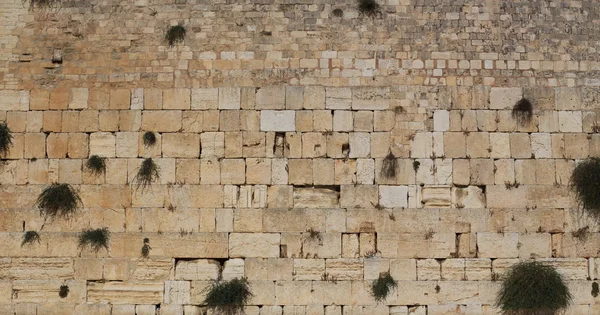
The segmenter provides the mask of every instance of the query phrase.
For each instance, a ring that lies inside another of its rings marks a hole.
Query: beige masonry
[[[0,2],[0,120],[12,131],[12,145],[0,164],[0,308],[0,314],[194,315],[211,314],[203,303],[212,281],[247,277],[253,295],[243,310],[250,315],[316,315],[501,314],[494,305],[503,273],[518,261],[535,259],[555,267],[566,281],[575,299],[565,314],[599,314],[600,302],[592,294],[592,283],[600,279],[600,235],[596,221],[580,213],[568,185],[572,170],[583,159],[600,156],[598,100],[600,95],[596,5],[593,1],[548,2],[551,10],[540,10],[538,1],[513,3],[468,1],[459,6],[439,0],[378,1],[382,14],[373,18],[360,13],[353,3],[310,2],[202,3],[195,1],[106,1],[85,5],[76,1],[59,1],[53,8],[39,8],[18,0]],[[41,217],[35,203],[40,192],[53,182],[68,183],[78,192],[84,205],[70,219]],[[109,249],[96,252],[78,247],[78,233],[84,229],[107,227],[111,233]],[[144,158],[153,158],[161,176],[143,191],[136,183],[136,175]],[[387,271],[399,285],[380,303],[371,296],[371,283]],[[513,106],[524,97],[533,105],[531,120],[521,126],[513,116]],[[180,24],[188,30],[183,42],[171,46],[163,39],[168,26]],[[94,154],[106,158],[106,171],[95,176],[86,167],[87,159]],[[25,231],[38,231],[41,240],[21,246]],[[150,147],[142,141],[145,132],[155,133],[156,143]],[[149,257],[140,255],[146,238],[150,247]],[[69,286],[69,296],[59,297],[60,286]],[[333,9],[342,9],[343,17],[334,16]]]

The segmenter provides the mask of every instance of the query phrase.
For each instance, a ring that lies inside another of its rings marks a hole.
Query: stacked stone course
[[[0,314],[163,314],[203,314],[206,289],[214,280],[247,277],[253,296],[244,310],[248,315],[499,314],[494,305],[503,272],[520,260],[536,259],[554,266],[564,276],[575,299],[567,314],[599,314],[600,304],[590,291],[600,276],[598,224],[580,213],[568,185],[572,170],[579,160],[600,156],[598,58],[598,8],[589,1],[536,1],[499,3],[393,0],[382,3],[383,19],[361,17],[353,6],[327,2],[206,3],[199,1],[136,0],[126,4],[117,1],[69,3],[56,12],[31,11],[17,0],[0,3],[0,75],[0,120],[12,130],[13,144],[0,169]],[[54,182],[67,183],[78,189],[84,206],[70,219],[45,220],[34,205],[42,189]],[[110,248],[97,253],[78,247],[78,234],[82,229],[105,227],[111,231]],[[160,178],[146,190],[136,189],[135,177],[142,160],[150,157],[160,167]],[[383,303],[375,303],[369,285],[386,271],[399,283]],[[167,26],[181,22],[189,29],[185,42],[170,49],[163,39]],[[521,127],[512,116],[513,105],[524,97],[534,105],[531,123]],[[107,158],[105,174],[93,175],[83,167],[92,154]],[[24,231],[39,231],[41,242],[21,247]],[[145,146],[142,138],[148,130],[158,137],[155,146]],[[394,177],[381,172],[388,159],[395,159]],[[148,259],[140,256],[145,237],[151,247]],[[329,17],[331,9],[344,8],[344,18]],[[63,55],[62,65],[49,60],[58,49]],[[69,296],[59,297],[59,288],[68,284]]]

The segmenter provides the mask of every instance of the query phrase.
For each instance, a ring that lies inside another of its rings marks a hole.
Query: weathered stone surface
[[[87,298],[88,302],[97,303],[126,304],[160,304],[163,300],[164,287],[163,282],[140,283],[107,282],[103,283],[95,282],[89,282],[87,286]]]
[[[243,233],[231,233],[229,241],[229,253],[230,257],[279,257],[280,234],[272,233],[253,234]]]

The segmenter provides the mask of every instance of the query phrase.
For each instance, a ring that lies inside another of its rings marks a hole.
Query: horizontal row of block
[[[77,185],[85,207],[90,208],[138,207],[143,208],[160,208],[164,207],[181,208],[335,208],[418,208],[528,208],[536,207],[547,208],[569,208],[578,206],[567,185],[521,185],[507,182],[501,185],[488,185],[484,188],[473,186],[465,188],[444,185],[423,187],[419,185],[361,185],[347,184],[330,187],[296,187],[288,185],[184,185],[180,183],[156,184],[145,187],[134,181],[131,185]],[[38,196],[46,186],[40,185],[6,185],[4,190],[0,194],[4,199],[0,201],[0,206],[4,208],[20,209],[33,207]],[[555,200],[539,200],[551,196]]]
[[[339,133],[317,132],[298,133],[254,132],[237,132],[169,133],[154,133],[156,140],[155,144],[150,146],[143,144],[144,132],[95,132],[90,134],[84,133],[12,133],[13,141],[6,158],[10,159],[33,158],[84,158],[90,155],[97,155],[105,157],[159,157],[186,158],[207,157],[211,158],[270,157],[305,158],[384,158],[391,152],[398,158],[430,158],[435,157],[468,158],[571,159],[580,159],[600,155],[600,134],[589,135],[582,133],[499,133],[477,132],[428,132],[418,133],[408,137],[396,137],[387,132],[368,133],[364,132]]]
[[[314,185],[408,185],[446,186],[453,185],[504,185],[508,184],[521,185],[568,185],[576,162],[572,160],[565,160],[461,159],[397,159],[393,160],[375,159],[268,159],[258,158],[236,159],[189,159],[160,158],[152,160],[159,168],[159,176],[155,184],[204,185],[293,185],[299,186]],[[34,159],[5,161],[0,170],[0,184],[7,185],[43,184],[59,182],[77,185],[86,184],[137,185],[136,177],[143,159],[106,159],[106,171],[99,174],[92,173],[88,168],[86,159]],[[448,187],[448,200],[452,199]]]
[[[206,288],[211,285],[212,281],[164,281],[156,282],[148,281],[135,283],[106,281],[107,282],[89,282],[74,280],[44,280],[40,281],[16,280],[11,283],[5,282],[2,289],[15,292],[12,303],[70,303],[111,304],[115,305],[130,304],[157,305],[162,303],[183,305],[188,304],[202,305],[206,295]],[[370,292],[371,281],[256,281],[249,281],[249,289],[253,294],[247,305],[373,305],[377,304]],[[494,305],[496,295],[500,287],[500,282],[476,281],[405,281],[399,280],[397,289],[389,293],[383,305],[413,305],[450,304],[459,303],[463,305]],[[591,293],[592,281],[568,281],[567,285],[574,297],[574,304],[594,304],[594,298]],[[67,284],[71,290],[69,296],[62,301],[58,294],[58,290],[62,284]]]
[[[41,232],[41,242],[22,247],[23,232],[3,232],[0,237],[9,248],[0,249],[0,255],[12,257],[48,256],[71,257],[79,255],[83,257],[94,257],[98,255],[116,258],[125,257],[141,257],[142,240],[148,236],[151,248],[150,257],[160,256],[188,258],[288,257],[293,258],[324,258],[333,259],[361,257],[402,258],[428,258],[445,259],[453,257],[506,258],[519,258],[523,259],[559,257],[589,257],[597,255],[596,247],[600,238],[598,233],[550,233],[482,232],[462,234],[443,232],[407,233],[403,232],[389,233],[382,232],[342,233],[319,233],[316,237],[307,232],[301,233],[288,232],[278,233],[250,232],[246,233],[206,232],[194,232],[181,227],[180,232],[136,233],[112,233],[108,251],[103,250],[98,254],[86,248],[78,248],[78,232]],[[194,248],[189,247],[194,242]]]
[[[592,226],[593,219],[585,217],[577,209],[535,208],[458,209],[446,208],[406,209],[336,209],[295,209],[285,208],[255,209],[241,208],[237,209],[168,207],[132,208],[116,204],[112,206],[78,209],[70,220],[57,219],[53,220],[44,220],[39,211],[31,206],[20,208],[5,208],[0,213],[0,227],[6,232],[21,232],[25,230],[34,230],[42,232],[77,232],[86,227],[106,227],[113,232],[123,232],[176,233],[181,231],[196,232],[272,232],[294,233],[298,238],[309,230],[324,233],[381,233],[390,234],[396,233],[415,234],[415,238],[433,232],[437,233],[456,234],[485,232],[498,233],[565,233],[569,235],[583,228]]]
[[[316,109],[386,110],[403,101],[405,105],[417,104],[413,101],[420,101],[419,87],[397,85],[392,87],[342,87],[274,85],[263,87],[182,88],[172,89],[142,88],[124,89],[70,88],[61,87],[51,90],[42,89],[32,90],[5,90],[0,92],[0,97],[4,100],[0,110],[28,110],[105,109],[124,110],[197,109],[201,110],[218,109],[226,110],[245,109],[289,110]],[[477,87],[439,87],[437,104],[429,104],[444,109],[484,109],[501,110],[512,109],[516,102],[524,97],[533,102],[535,110],[569,110],[594,109],[599,90],[593,87],[569,88],[533,87],[529,88],[476,86]]]

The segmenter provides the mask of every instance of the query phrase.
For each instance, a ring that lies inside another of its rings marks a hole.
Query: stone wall
[[[245,310],[248,315],[499,314],[494,304],[503,271],[520,260],[536,259],[555,266],[568,282],[574,301],[567,314],[599,314],[600,304],[591,294],[593,284],[600,276],[598,223],[580,213],[568,186],[573,166],[583,158],[600,156],[600,129],[597,124],[600,75],[600,8],[593,1],[450,1],[390,0],[382,3],[382,15],[373,19],[358,14],[354,3],[290,1],[210,2],[195,0],[65,1],[58,7],[31,10],[19,0],[4,0],[0,5],[0,116],[14,134],[13,146],[0,168],[0,314],[145,314],[203,314],[204,291],[214,280],[247,277],[254,295]],[[73,184],[85,205],[70,219],[44,220],[34,203],[42,190],[53,182]],[[78,247],[78,233],[84,229],[107,227],[111,233],[110,248],[97,253]],[[143,159],[151,156],[160,168],[160,179],[145,191],[136,186],[135,176]],[[399,286],[384,302],[376,303],[369,288],[382,272],[390,272]],[[521,127],[512,116],[512,107],[524,96],[534,104],[532,122]],[[187,28],[185,42],[170,48],[163,38],[168,26],[180,23]],[[108,158],[106,173],[96,177],[83,167],[91,154]],[[21,247],[24,231],[39,231],[41,242]],[[143,144],[143,134],[154,131],[158,143],[150,147]],[[151,247],[149,258],[140,257],[145,237]],[[65,299],[58,296],[60,285],[69,285],[70,293]],[[331,16],[334,8],[343,8],[344,17]],[[390,177],[383,165],[395,165]]]

